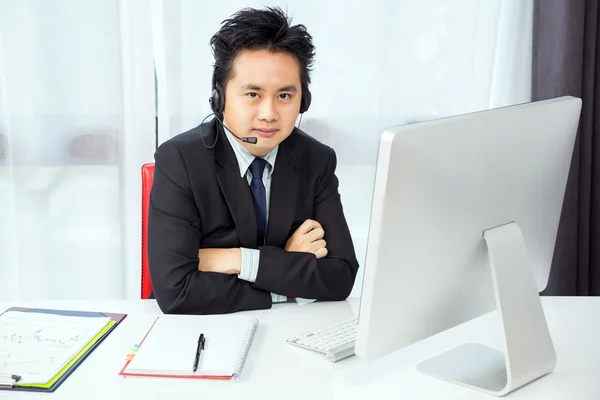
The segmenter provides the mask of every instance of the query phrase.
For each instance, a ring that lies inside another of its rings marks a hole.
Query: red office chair
[[[149,299],[152,292],[152,285],[150,277],[147,249],[147,233],[148,211],[150,195],[153,182],[154,167],[154,163],[147,163],[142,166],[142,245],[142,260],[141,283],[141,299]]]

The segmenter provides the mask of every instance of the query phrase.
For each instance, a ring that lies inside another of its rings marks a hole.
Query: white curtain
[[[152,29],[152,12],[145,1],[91,0],[0,0],[0,300],[118,298],[139,296],[140,230],[140,165],[151,160],[155,144],[155,115]]]
[[[364,263],[379,134],[387,127],[426,119],[458,114],[530,101],[531,37],[533,0],[414,0],[343,1],[291,0],[271,2],[285,9],[295,22],[304,24],[313,36],[317,52],[311,87],[313,98],[310,110],[304,115],[301,126],[307,133],[332,146],[338,152],[340,191],[361,267]],[[221,21],[244,6],[262,7],[264,3],[256,1],[234,1],[206,3],[192,0],[154,0],[155,34],[162,39],[155,42],[158,90],[159,142],[198,125],[210,111],[208,104],[213,60],[208,43],[212,34],[218,30]],[[352,296],[361,294],[362,273],[361,269]]]
[[[244,6],[263,7],[263,2],[251,1],[207,2],[191,0],[0,0],[0,300],[119,298],[139,298],[140,258],[140,165],[153,160],[155,144],[155,114],[158,118],[158,143],[197,125],[209,112],[208,101],[213,59],[207,42],[223,20]],[[314,37],[317,54],[312,86],[313,102],[300,127],[337,150],[342,198],[361,266],[364,261],[379,133],[387,126],[529,101],[531,44],[532,0],[425,0],[333,1],[298,0],[273,3],[287,10],[296,23],[303,23]],[[361,271],[352,295],[360,295]]]

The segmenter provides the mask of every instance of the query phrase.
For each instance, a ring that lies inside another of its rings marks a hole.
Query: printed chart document
[[[6,376],[17,375],[21,378],[18,384],[43,384],[50,381],[90,342],[111,323],[111,318],[107,317],[90,318],[30,312],[7,311],[0,316],[0,376]]]

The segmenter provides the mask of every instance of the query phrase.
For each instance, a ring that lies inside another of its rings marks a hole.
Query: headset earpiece
[[[220,115],[223,113],[225,100],[221,89],[219,85],[217,84],[212,91],[211,97],[209,98],[209,102],[211,109],[215,114]]]
[[[302,96],[300,108],[300,114],[302,114],[308,110],[310,106],[311,100],[311,94],[310,90],[307,88],[302,91]]]

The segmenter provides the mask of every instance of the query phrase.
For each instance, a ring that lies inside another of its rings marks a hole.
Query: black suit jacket
[[[166,313],[211,314],[270,308],[272,303],[270,292],[288,296],[322,300],[342,300],[348,297],[355,281],[358,265],[350,233],[344,216],[335,173],[336,156],[333,150],[297,129],[280,144],[272,177],[268,224],[265,246],[257,246],[256,220],[252,195],[246,178],[241,178],[236,158],[222,127],[213,120],[201,126],[206,145],[211,147],[217,134],[219,139],[212,150],[203,145],[200,126],[178,135],[163,143],[155,153],[155,169],[148,216],[148,257],[154,295],[162,311]],[[198,249],[203,248],[231,248],[235,247],[260,248],[258,276],[253,284],[234,275],[198,271]],[[314,219],[323,225],[328,252],[326,257],[318,260],[313,253],[289,252],[284,249],[288,239],[306,219]]]

